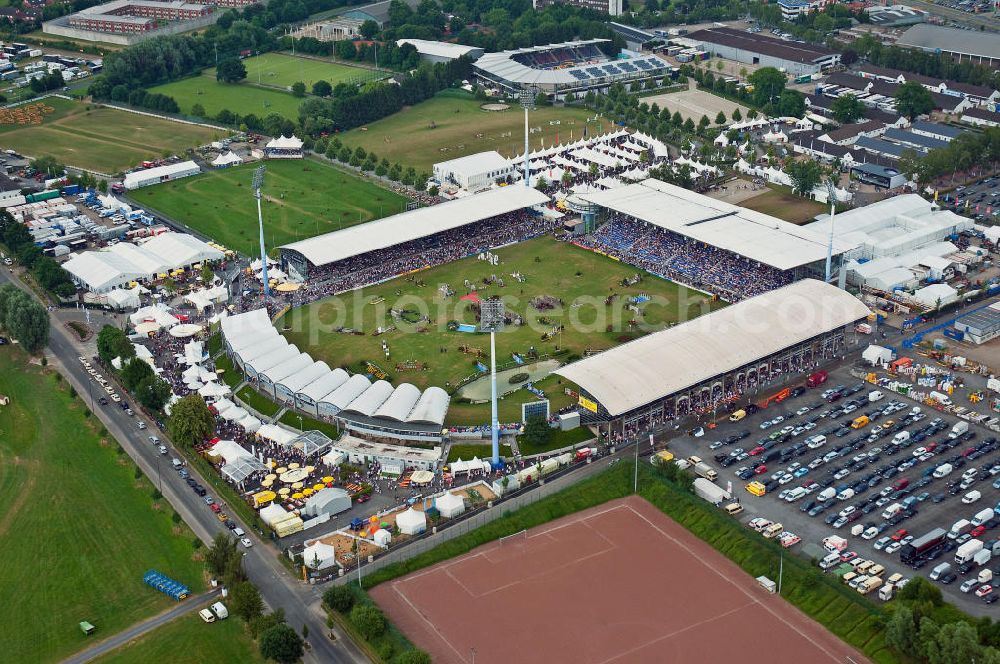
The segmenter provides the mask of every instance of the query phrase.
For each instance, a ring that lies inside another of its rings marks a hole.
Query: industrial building
[[[397,47],[408,43],[416,49],[422,60],[433,63],[448,62],[463,57],[475,60],[485,53],[483,48],[447,42],[407,38],[396,40]]]
[[[918,24],[908,29],[896,40],[895,45],[901,47],[948,55],[959,61],[983,64],[993,67],[1000,66],[1000,34],[993,32],[975,31],[929,24]]]
[[[705,51],[717,56],[748,64],[775,67],[794,75],[815,74],[835,66],[840,63],[840,53],[822,46],[783,41],[758,33],[752,33],[724,27],[717,27],[697,31],[687,35],[687,39],[700,43]]]
[[[864,183],[871,184],[889,191],[901,188],[906,184],[907,180],[905,176],[896,169],[878,164],[872,163],[862,163],[850,166],[850,172],[851,176]]]
[[[193,160],[163,166],[139,170],[127,173],[122,183],[126,190],[130,190],[175,180],[185,177],[200,174],[200,168]]]
[[[624,6],[623,0],[533,0],[533,9],[541,9],[552,4],[564,4],[576,7],[594,10],[595,11],[605,13],[611,16],[618,16],[622,15]]]
[[[982,344],[1000,336],[1000,303],[994,303],[986,307],[973,311],[958,318],[954,323],[954,329],[961,333],[964,341],[970,341],[976,344]]]
[[[579,410],[584,421],[606,427],[609,433],[633,429],[644,430],[655,422],[661,424],[697,411],[706,412],[727,403],[733,394],[744,395],[792,371],[844,355],[854,326],[868,317],[871,311],[858,299],[833,285],[806,279],[566,365],[554,372],[580,386]]]
[[[120,44],[131,44],[141,39],[156,35],[171,34],[205,26],[213,22],[217,3],[208,1],[203,2],[180,0],[114,0],[87,8],[43,23],[43,32],[90,41],[104,41]],[[225,7],[238,7],[251,3],[240,0],[221,0]]]
[[[927,12],[904,5],[894,5],[876,6],[865,7],[870,23],[876,26],[885,28],[912,25],[924,22],[927,16]]]
[[[476,82],[488,89],[496,90],[506,95],[516,96],[523,90],[548,94],[560,99],[569,94],[581,95],[589,91],[604,92],[615,82],[621,83],[627,87],[643,83],[650,78],[658,80],[672,73],[673,69],[667,62],[654,55],[629,57],[624,52],[619,59],[613,59],[600,50],[612,42],[607,39],[590,39],[483,54],[473,65]]]
[[[454,185],[467,192],[474,193],[487,189],[499,182],[503,182],[514,173],[515,169],[510,160],[505,158],[495,151],[488,151],[434,164],[433,169],[433,175],[443,186]]]

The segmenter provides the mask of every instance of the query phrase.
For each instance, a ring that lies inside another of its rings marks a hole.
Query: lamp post
[[[529,114],[529,110],[533,110],[535,106],[535,97],[533,88],[529,87],[521,90],[520,95],[520,103],[524,109],[524,116],[525,120],[524,131],[524,179],[525,187],[530,187],[529,177],[530,173],[529,168],[529,156],[530,152],[529,143],[529,126],[528,122]]]
[[[252,183],[252,188],[254,196],[256,200],[259,226],[259,238],[262,268],[263,291],[265,296],[271,296],[267,274],[267,262],[262,215],[261,199],[262,197],[261,190],[263,183],[265,170],[265,166],[261,165],[254,172]]]

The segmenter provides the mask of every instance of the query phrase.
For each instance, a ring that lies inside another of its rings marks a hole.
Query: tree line
[[[42,350],[49,340],[49,317],[46,308],[29,295],[12,284],[7,284],[0,288],[0,328],[19,341],[22,346],[31,354],[35,354]]]
[[[969,170],[978,165],[990,164],[994,168],[1000,161],[1000,127],[990,127],[980,133],[964,132],[943,148],[931,150],[926,155],[920,155],[912,150],[904,151],[899,162],[900,171],[923,186],[941,176]]]
[[[36,282],[46,290],[61,298],[67,298],[75,295],[76,288],[68,272],[52,258],[44,254],[40,248],[35,245],[33,237],[24,224],[15,220],[7,210],[0,210],[0,240],[13,254],[18,263],[30,271]]]

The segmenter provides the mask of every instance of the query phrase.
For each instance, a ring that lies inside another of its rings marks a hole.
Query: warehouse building
[[[817,280],[807,279],[741,302],[562,367],[554,372],[580,386],[579,408],[582,420],[602,426],[613,438],[681,418],[693,412],[707,412],[732,402],[732,395],[747,395],[771,381],[845,354],[854,325],[868,318],[870,311],[859,299],[836,287]]]
[[[422,60],[433,63],[448,62],[464,56],[472,60],[476,60],[486,52],[482,48],[447,42],[407,38],[397,40],[396,44],[401,47],[406,44],[410,44],[416,49]]]
[[[954,329],[961,333],[964,341],[970,341],[976,344],[982,344],[1000,336],[1000,303],[996,303],[969,313],[957,319],[954,323]]]
[[[611,16],[618,16],[622,15],[624,7],[624,0],[533,0],[533,9],[541,9],[552,4],[564,4],[576,7],[588,9],[607,14]]]
[[[780,68],[793,75],[815,74],[838,65],[840,61],[840,54],[828,48],[816,45],[782,41],[759,33],[751,33],[724,27],[716,27],[697,31],[687,35],[687,39],[700,43],[704,50],[714,55],[747,64]]]
[[[126,190],[132,190],[199,174],[201,169],[193,160],[179,163],[135,171],[127,174],[123,180],[123,184]]]
[[[975,31],[929,24],[918,24],[908,29],[897,39],[895,46],[948,55],[961,62],[971,62],[995,67],[1000,66],[1000,34],[992,32]]]
[[[172,34],[206,26],[214,21],[217,3],[209,1],[199,2],[188,2],[184,0],[114,0],[110,2],[93,6],[43,23],[43,32],[89,41],[105,41],[118,44],[129,44],[156,35]],[[220,0],[228,7],[242,6],[248,3],[243,0]]]

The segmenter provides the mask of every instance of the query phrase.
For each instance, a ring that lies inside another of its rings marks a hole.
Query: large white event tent
[[[465,506],[463,498],[452,493],[448,492],[435,499],[434,507],[440,512],[442,517],[448,518],[452,518],[462,514],[465,510]]]
[[[421,511],[415,510],[412,506],[408,509],[400,514],[396,517],[396,524],[402,534],[415,535],[422,533],[426,530],[426,515]]]
[[[179,233],[168,232],[150,238],[141,244],[120,243],[99,251],[85,251],[74,256],[63,265],[77,284],[95,293],[106,293],[134,281],[147,281],[175,269],[186,268],[203,261],[221,260],[223,256],[221,251],[190,235]]]

